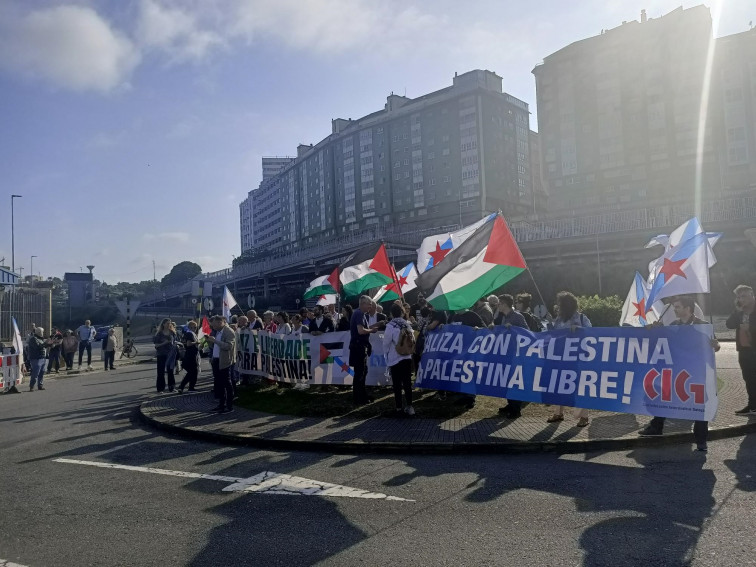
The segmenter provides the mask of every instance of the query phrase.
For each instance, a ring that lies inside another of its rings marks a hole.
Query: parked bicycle
[[[128,358],[134,358],[138,353],[137,348],[136,348],[132,339],[128,338],[125,342],[120,354],[119,358],[123,358],[125,356]]]

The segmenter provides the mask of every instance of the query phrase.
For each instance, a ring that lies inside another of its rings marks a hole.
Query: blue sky
[[[570,43],[638,18],[643,7],[650,17],[658,17],[680,6],[679,1],[502,1],[224,0],[94,0],[86,1],[0,0],[0,168],[3,190],[0,194],[0,255],[11,265],[10,195],[16,192],[16,266],[28,274],[30,257],[35,254],[34,271],[47,278],[94,263],[96,277],[109,283],[151,279],[155,260],[158,280],[179,260],[197,261],[206,272],[225,268],[239,252],[238,203],[261,181],[261,156],[294,155],[298,143],[315,143],[329,134],[331,118],[356,118],[382,108],[389,92],[414,97],[450,85],[454,73],[483,67],[502,75],[505,90],[535,107],[535,89],[531,70],[544,57]],[[724,0],[710,3],[718,36],[745,31],[756,17],[756,5],[750,0]]]

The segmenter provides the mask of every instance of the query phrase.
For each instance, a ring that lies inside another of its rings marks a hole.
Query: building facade
[[[502,91],[502,79],[491,71],[476,70],[454,77],[452,86],[414,99],[391,94],[382,110],[356,120],[335,119],[329,136],[313,146],[299,146],[296,158],[250,193],[247,199],[252,236],[242,243],[250,246],[294,249],[374,226],[411,230],[475,221],[488,211],[502,210],[505,214],[517,215],[531,212],[534,204],[530,149],[529,110],[526,103]],[[248,229],[242,212],[242,233]]]
[[[723,190],[725,194],[738,194],[756,191],[756,27],[747,31],[717,39],[714,66],[713,96],[715,103],[715,119],[719,126],[719,156]]]
[[[626,22],[597,36],[576,42],[547,57],[533,71],[536,81],[538,121],[544,175],[549,195],[549,209],[561,211],[644,203],[650,200],[669,202],[693,197],[696,185],[696,162],[701,157],[700,184],[712,192],[717,185],[719,175],[712,133],[711,116],[701,112],[708,49],[712,40],[712,21],[707,7],[699,6],[686,10],[680,8],[660,18]],[[699,130],[703,134],[699,149]]]
[[[240,224],[241,252],[252,250],[256,245],[254,226],[255,218],[253,204],[254,200],[266,201],[276,191],[268,187],[280,172],[295,161],[295,157],[262,157],[262,181],[259,187],[249,192],[245,200],[240,203]],[[271,241],[270,230],[260,229],[258,233],[261,239],[266,245]],[[270,228],[269,223],[264,222],[263,225]],[[277,200],[274,196],[273,201]]]

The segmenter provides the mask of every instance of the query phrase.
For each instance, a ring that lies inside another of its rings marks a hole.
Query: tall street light
[[[14,198],[20,198],[23,196],[12,194],[11,197],[11,206],[12,228],[12,272],[15,273],[15,240],[14,219]]]
[[[34,287],[33,264],[33,259],[39,257],[33,254],[30,258],[30,271],[31,283],[31,287]]]

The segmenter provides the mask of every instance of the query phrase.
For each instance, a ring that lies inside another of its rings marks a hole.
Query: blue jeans
[[[30,384],[30,391],[34,388],[36,382],[38,388],[43,387],[43,378],[45,370],[46,363],[46,359],[31,359],[30,362],[30,369],[31,373]]]

